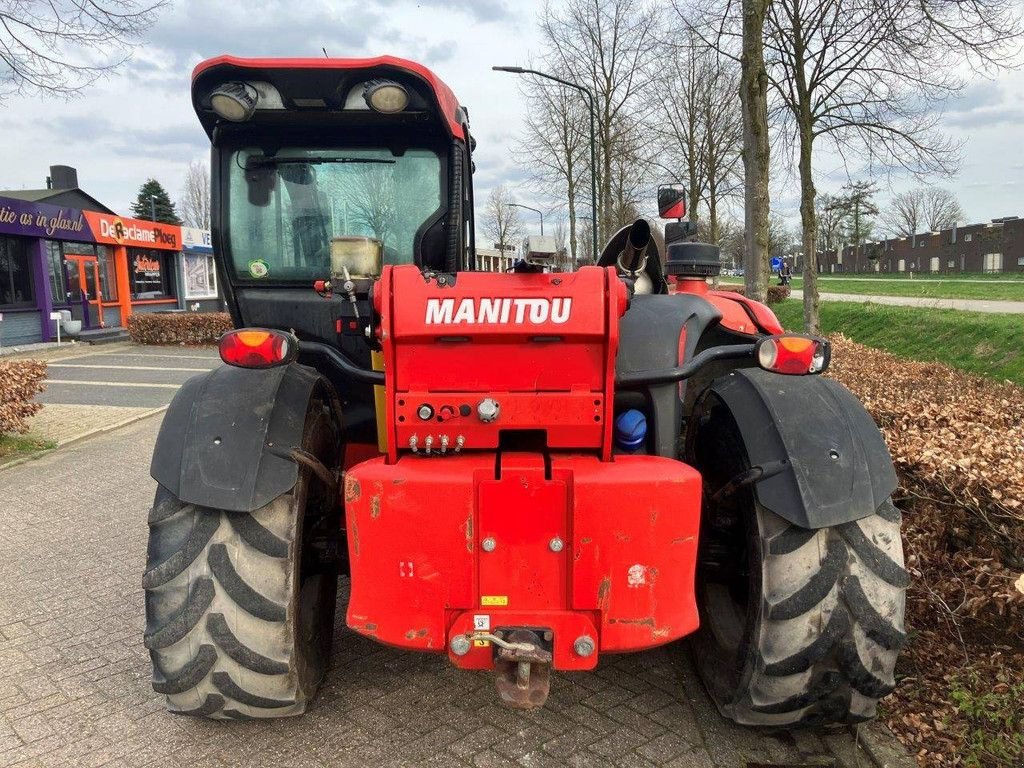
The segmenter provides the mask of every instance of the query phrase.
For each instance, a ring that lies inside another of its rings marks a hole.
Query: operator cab
[[[224,56],[202,62],[193,73],[192,104],[211,142],[212,229],[221,280],[235,325],[291,329],[302,339],[335,345],[355,363],[369,367],[369,351],[363,336],[370,317],[369,286],[384,265],[414,264],[427,271],[452,273],[474,267],[471,141],[467,114],[448,87],[423,65],[389,56],[368,59],[248,59]],[[315,283],[342,277],[338,264],[350,264],[371,264],[348,291],[325,297],[311,290]],[[368,438],[374,418],[370,387],[347,387],[349,421],[364,421]]]

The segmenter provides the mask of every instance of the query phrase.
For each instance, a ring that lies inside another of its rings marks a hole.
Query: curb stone
[[[44,450],[38,453],[22,457],[0,464],[0,471],[23,464],[53,453],[73,444],[101,434],[107,433],[166,411],[170,405],[163,405],[126,418],[116,422],[89,430],[73,436],[57,444],[55,448]]]

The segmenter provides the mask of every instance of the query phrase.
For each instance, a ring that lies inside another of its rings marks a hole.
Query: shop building
[[[209,232],[119,216],[76,187],[69,189],[19,190],[0,194],[0,346],[14,346],[56,339],[56,323],[50,316],[62,310],[81,323],[81,338],[86,339],[121,329],[132,313],[173,310],[212,311],[221,309]],[[51,168],[51,181],[62,178]],[[77,184],[77,178],[62,177]]]

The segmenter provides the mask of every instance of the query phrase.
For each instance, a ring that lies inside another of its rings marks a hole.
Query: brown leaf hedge
[[[1008,691],[1009,681],[1024,679],[1024,596],[1015,585],[1024,570],[1024,389],[976,377],[939,364],[908,361],[834,335],[830,374],[860,398],[885,434],[901,483],[895,499],[903,510],[906,563],[912,577],[907,606],[910,641],[897,670],[898,688],[883,704],[884,719],[924,766],[1024,764],[1024,740],[1011,733],[1020,723],[999,710],[999,691]]]
[[[179,312],[181,313],[135,313],[128,318],[128,331],[131,338],[135,343],[158,345],[206,345],[216,343],[220,336],[233,327],[230,316],[226,313]]]
[[[13,360],[0,362],[0,434],[14,433],[19,434],[27,432],[28,428],[26,420],[38,412],[43,406],[34,400],[35,396],[45,389],[46,366],[44,362],[33,360]]]

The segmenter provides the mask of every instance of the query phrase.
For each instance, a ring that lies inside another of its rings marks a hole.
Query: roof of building
[[[93,197],[79,188],[69,189],[0,190],[0,197],[4,197],[29,202],[42,202],[87,210],[97,211],[115,215],[117,213]]]

